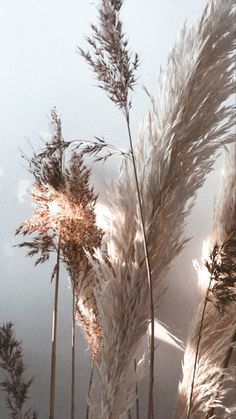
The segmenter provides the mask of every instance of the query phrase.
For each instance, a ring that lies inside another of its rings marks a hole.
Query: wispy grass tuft
[[[0,382],[0,389],[6,393],[6,399],[7,405],[10,415],[13,419],[38,419],[38,414],[36,410],[32,409],[25,410],[24,406],[29,396],[29,390],[34,378],[26,379],[25,376],[25,372],[26,368],[23,359],[23,352],[21,343],[15,338],[13,324],[11,323],[5,323],[0,328],[0,367],[5,373],[5,379]]]

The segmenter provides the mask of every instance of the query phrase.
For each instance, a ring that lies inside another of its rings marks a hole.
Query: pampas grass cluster
[[[84,165],[83,158],[84,154],[95,154],[97,160],[99,152],[109,149],[104,161],[118,149],[98,138],[96,142],[65,141],[61,132],[61,123],[56,113],[51,113],[55,134],[43,151],[29,160],[29,168],[35,179],[32,199],[36,204],[33,220],[24,222],[16,232],[24,234],[37,233],[33,240],[20,244],[29,248],[29,257],[39,253],[38,264],[47,261],[51,252],[57,252],[57,262],[52,277],[56,279],[56,292],[58,296],[59,267],[62,260],[70,275],[73,293],[73,320],[76,315],[83,327],[92,351],[93,366],[97,371],[99,393],[95,394],[95,382],[91,379],[89,407],[86,414],[89,419],[122,419],[130,416],[130,410],[138,396],[138,383],[149,366],[148,419],[154,419],[153,387],[154,379],[154,322],[161,294],[160,285],[175,257],[180,253],[188,239],[183,235],[187,219],[195,202],[197,192],[212,169],[219,148],[233,141],[234,107],[226,102],[234,92],[235,46],[235,0],[209,0],[200,20],[191,28],[184,27],[168,58],[166,69],[160,73],[156,98],[150,95],[150,110],[144,122],[135,147],[130,126],[132,102],[130,95],[136,84],[136,72],[139,61],[137,55],[131,55],[120,16],[123,0],[101,0],[98,10],[99,26],[92,25],[92,35],[88,40],[91,51],[79,50],[97,76],[100,86],[124,115],[130,150],[126,152],[118,152],[122,157],[118,179],[113,182],[108,193],[110,214],[109,225],[105,234],[96,226],[94,210],[97,198],[89,184],[89,171]],[[214,235],[204,273],[208,279],[207,286],[202,289],[197,315],[186,349],[183,371],[183,379],[179,386],[177,405],[177,418],[213,417],[215,406],[222,402],[226,383],[232,376],[227,367],[235,331],[235,199],[235,183],[232,158],[222,205],[218,204],[215,221]],[[148,351],[138,358],[141,342],[151,324],[151,335]],[[73,143],[75,148],[67,163],[64,153]],[[54,419],[55,395],[50,417]],[[55,371],[54,367],[54,390],[55,394]]]
[[[184,28],[169,57],[165,72],[160,75],[158,99],[151,98],[153,105],[141,131],[135,152],[137,171],[141,194],[148,250],[150,256],[155,309],[159,302],[159,285],[172,261],[182,249],[186,241],[183,235],[186,219],[193,205],[197,189],[201,187],[215,160],[215,153],[219,147],[232,141],[234,137],[230,131],[234,123],[234,108],[224,103],[234,91],[233,73],[234,69],[234,1],[217,0],[209,2],[198,24],[190,29]],[[145,257],[132,163],[126,159],[122,164],[118,181],[112,185],[109,198],[112,214],[110,234],[107,238],[109,265],[98,250],[97,261],[93,266],[99,282],[99,287],[96,295],[103,333],[100,363],[98,367],[101,381],[101,397],[99,405],[94,408],[94,412],[104,419],[118,418],[123,416],[135,400],[134,382],[139,378],[139,372],[134,374],[131,367],[137,349],[150,321],[149,294],[146,279]]]

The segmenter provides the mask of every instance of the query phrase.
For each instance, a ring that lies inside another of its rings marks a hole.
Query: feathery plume
[[[95,248],[100,247],[103,234],[101,229],[97,228],[96,221],[95,208],[97,197],[94,193],[93,188],[89,185],[90,171],[84,164],[82,156],[74,152],[71,158],[65,173],[65,190],[62,192],[65,204],[60,213],[60,218],[63,225],[62,242],[62,259],[69,273],[75,293],[76,303],[76,317],[80,320],[92,349],[94,359],[99,356],[98,349],[98,342],[101,338],[101,330],[98,319],[96,304],[94,296],[95,279],[91,270],[91,266],[86,254],[88,251],[92,257]]]
[[[154,413],[154,403],[153,399],[154,381],[154,323],[155,319],[153,293],[152,276],[145,227],[145,222],[142,204],[142,200],[134,151],[130,122],[130,110],[132,106],[132,101],[129,95],[136,83],[135,73],[140,62],[136,53],[133,62],[131,60],[131,55],[128,48],[128,42],[125,38],[120,17],[120,11],[123,1],[117,0],[102,0],[98,9],[99,15],[99,30],[95,25],[91,25],[93,33],[92,38],[87,38],[88,42],[92,48],[93,52],[93,57],[89,52],[85,53],[81,48],[80,51],[82,55],[90,65],[95,73],[102,89],[107,93],[109,97],[120,109],[123,113],[125,118],[128,134],[135,187],[134,193],[137,199],[138,207],[138,212],[141,228],[141,232],[145,258],[145,262],[147,274],[147,280],[149,295],[151,331],[150,336],[150,351],[149,384],[148,418],[153,419]]]
[[[0,328],[0,367],[7,373],[4,381],[0,382],[0,388],[7,394],[6,398],[7,404],[10,414],[13,419],[37,419],[38,417],[36,410],[29,409],[24,412],[24,405],[28,397],[29,389],[32,383],[33,378],[26,380],[24,376],[26,368],[23,361],[23,356],[21,343],[14,337],[13,323],[5,323]]]
[[[153,105],[140,136],[135,155],[145,223],[145,229],[151,263],[155,309],[160,298],[159,285],[171,262],[181,251],[186,241],[183,235],[186,219],[194,203],[196,192],[203,184],[215,161],[215,153],[219,147],[233,141],[230,131],[234,123],[234,108],[224,103],[234,91],[233,73],[234,69],[234,0],[214,0],[209,2],[198,24],[190,29],[184,28],[169,57],[167,67],[159,82],[159,95],[157,101],[153,101]],[[109,264],[98,251],[97,255],[97,263],[93,265],[99,284],[96,297],[100,316],[103,335],[99,368],[101,380],[101,404],[94,409],[99,417],[106,419],[122,417],[136,398],[131,384],[135,381],[130,368],[140,341],[146,331],[150,319],[149,294],[145,280],[146,274],[145,259],[132,163],[127,159],[123,161],[119,179],[112,186],[110,201],[113,214],[110,233],[107,243]]]
[[[50,390],[49,419],[54,419],[55,415],[56,381],[57,339],[58,309],[59,282],[60,274],[61,242],[62,242],[61,223],[58,214],[58,209],[59,205],[56,199],[63,202],[63,198],[61,194],[61,189],[64,183],[63,174],[63,152],[61,148],[62,138],[61,121],[54,109],[51,113],[53,134],[52,141],[56,150],[55,153],[50,153],[49,159],[45,152],[38,155],[34,153],[31,159],[24,157],[28,163],[29,171],[34,176],[35,181],[31,198],[35,206],[33,213],[33,219],[23,222],[16,231],[16,234],[21,234],[26,235],[35,233],[35,236],[32,241],[26,241],[18,245],[18,247],[26,247],[29,249],[27,256],[31,257],[40,254],[34,265],[46,262],[49,258],[51,252],[56,252],[56,263],[52,273],[51,280],[55,279],[53,312],[52,319],[51,365],[50,380]]]
[[[72,320],[72,333],[73,337],[72,346],[72,362],[74,366],[75,348],[75,316],[79,319],[90,342],[94,358],[98,356],[98,341],[101,337],[101,330],[97,317],[96,301],[93,295],[94,281],[86,255],[87,251],[92,255],[95,247],[100,246],[103,233],[96,225],[96,219],[94,210],[97,198],[89,184],[90,171],[84,165],[82,156],[78,153],[73,153],[66,167],[64,163],[65,157],[64,152],[67,146],[62,136],[61,127],[61,122],[55,111],[51,111],[54,134],[51,142],[47,143],[43,151],[33,155],[32,159],[27,159],[29,166],[29,171],[34,175],[35,181],[31,198],[35,205],[33,215],[33,219],[23,222],[17,230],[16,234],[35,234],[33,241],[25,241],[17,246],[30,248],[27,255],[32,256],[39,254],[36,264],[46,262],[52,252],[57,252],[57,261],[51,277],[55,280],[55,288],[53,326],[51,386],[50,411],[50,419],[54,417],[55,403],[57,319],[58,305],[59,273],[60,261],[64,263],[70,275],[72,286],[72,309],[73,313]],[[72,367],[72,395],[74,395],[74,367]],[[74,402],[72,402],[72,411],[74,411]]]
[[[94,53],[86,52],[79,47],[80,52],[95,73],[99,82],[99,86],[106,92],[111,100],[122,110],[128,106],[129,109],[133,104],[129,98],[129,91],[132,90],[136,82],[135,73],[139,64],[138,56],[135,54],[133,61],[128,47],[128,41],[125,36],[119,14],[123,1],[111,0],[102,0],[98,8],[99,24],[99,28],[92,24],[91,27],[93,33],[92,37],[88,37],[87,40]]]
[[[232,378],[232,373],[229,368],[229,362],[233,348],[233,343],[236,339],[236,223],[236,178],[235,151],[231,157],[227,156],[225,163],[225,176],[223,188],[223,195],[219,198],[215,214],[212,242],[204,270],[199,270],[200,276],[205,275],[208,286],[202,290],[196,316],[192,327],[192,331],[186,349],[183,368],[183,378],[179,386],[177,404],[177,419],[186,418],[191,419],[205,414],[206,419],[213,417],[215,407],[219,406],[224,409],[223,401],[228,383]]]

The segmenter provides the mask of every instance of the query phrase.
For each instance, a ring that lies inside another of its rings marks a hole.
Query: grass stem
[[[151,271],[150,260],[148,250],[147,240],[145,228],[145,224],[142,203],[141,195],[138,177],[136,164],[133,145],[132,137],[131,133],[129,111],[127,106],[125,110],[125,115],[128,131],[131,155],[134,172],[135,180],[138,202],[139,211],[140,215],[141,227],[144,249],[145,259],[147,271],[147,275],[149,291],[150,305],[150,319],[151,323],[150,344],[150,358],[149,381],[149,388],[148,411],[148,419],[154,419],[154,402],[153,398],[154,380],[154,355],[155,351],[154,338],[154,325],[155,315],[153,297],[153,291]]]

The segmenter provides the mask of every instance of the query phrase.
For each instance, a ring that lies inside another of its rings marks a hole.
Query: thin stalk
[[[52,328],[52,338],[51,361],[51,367],[50,390],[50,410],[49,419],[55,419],[55,399],[56,377],[56,358],[57,336],[57,332],[58,310],[58,300],[59,286],[60,264],[61,241],[61,237],[59,236],[57,251],[56,274],[55,280],[54,303],[53,311]]]
[[[148,419],[154,419],[154,402],[153,398],[154,380],[154,356],[155,352],[154,337],[154,325],[155,315],[153,297],[153,288],[151,272],[150,261],[147,243],[147,239],[145,229],[144,219],[140,189],[135,158],[134,153],[132,137],[131,133],[130,124],[129,111],[127,106],[124,111],[127,125],[130,147],[132,161],[135,179],[136,188],[138,201],[138,205],[140,214],[141,227],[144,249],[145,259],[147,271],[148,282],[150,303],[150,318],[151,322],[150,345],[150,359],[149,382],[149,389],[148,412]]]
[[[232,339],[232,344],[228,351],[227,351],[226,355],[222,368],[225,369],[228,367],[233,351],[233,343],[236,342],[236,330],[235,332]],[[205,419],[209,419],[213,416],[215,409],[213,406],[208,412]],[[222,374],[222,381],[224,377],[224,374]]]
[[[136,419],[139,419],[140,418],[139,411],[139,398],[138,385],[137,378],[136,380],[135,388],[136,396]],[[137,368],[137,363],[135,358],[134,361],[134,368],[136,374]]]
[[[89,419],[89,410],[90,410],[89,406],[89,402],[91,393],[91,389],[93,380],[94,368],[94,362],[92,362],[90,377],[88,392],[88,399],[86,413],[86,419]]]
[[[132,419],[131,412],[130,408],[128,411],[128,417],[127,415],[128,419]]]
[[[213,278],[211,276],[209,283],[207,291],[205,298],[202,314],[200,324],[198,337],[196,351],[194,363],[193,374],[191,386],[191,389],[189,401],[189,405],[187,419],[190,419],[191,409],[192,409],[193,395],[195,381],[196,371],[198,360],[199,352],[200,348],[200,344],[202,336],[203,327],[206,310],[207,303],[210,290],[211,284]]]
[[[72,286],[72,356],[71,375],[71,419],[74,419],[75,415],[75,307],[76,303],[75,296],[75,289],[73,283]]]

